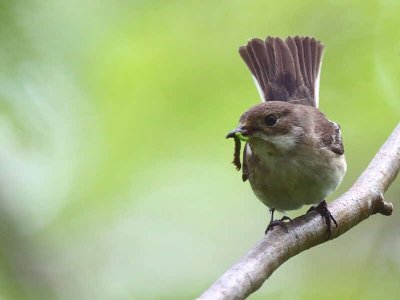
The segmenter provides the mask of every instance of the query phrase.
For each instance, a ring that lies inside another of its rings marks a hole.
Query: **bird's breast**
[[[274,151],[265,146],[261,147],[258,145],[250,145],[245,156],[246,162],[248,166],[249,180],[252,188],[257,197],[268,207],[280,210],[291,210],[300,208],[303,204],[312,204],[317,203],[323,200],[331,193],[335,190],[342,180],[346,171],[346,164],[344,155],[338,155],[326,149],[315,149],[311,147],[304,147],[288,152],[280,152]]]

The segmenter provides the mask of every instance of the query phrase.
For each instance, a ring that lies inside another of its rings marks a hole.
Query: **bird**
[[[341,127],[336,123],[328,119],[319,109],[319,89],[322,59],[325,46],[318,40],[312,37],[297,36],[284,38],[268,36],[265,40],[255,37],[239,48],[239,54],[250,71],[262,102],[250,108],[241,115],[238,126],[227,134],[226,138],[233,138],[235,142],[234,164],[239,171],[242,167],[242,181],[248,181],[256,197],[269,208],[271,216],[265,235],[277,225],[283,225],[287,232],[286,221],[292,221],[286,215],[286,211],[299,209],[304,205],[313,205],[308,211],[316,210],[326,223],[328,239],[331,237],[332,223],[337,227],[337,223],[327,206],[326,197],[336,190],[345,175],[347,167],[342,138]],[[274,211],[280,211],[285,215],[280,219],[274,220]],[[240,159],[241,141],[245,142],[241,164]]]

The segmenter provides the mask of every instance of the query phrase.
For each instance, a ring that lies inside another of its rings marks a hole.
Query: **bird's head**
[[[305,132],[308,121],[307,114],[304,114],[304,110],[310,109],[311,107],[280,101],[267,101],[252,107],[242,114],[237,128],[228,133],[227,138],[232,138],[236,137],[251,144],[262,140],[276,147],[276,148],[289,150],[295,146],[299,139]]]

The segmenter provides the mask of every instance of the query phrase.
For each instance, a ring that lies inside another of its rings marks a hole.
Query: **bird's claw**
[[[312,206],[307,212],[308,213],[315,210],[316,211],[322,216],[325,221],[327,227],[328,237],[328,241],[331,237],[332,230],[331,219],[337,229],[338,225],[337,222],[329,210],[327,206],[327,204],[325,200],[316,206]]]
[[[284,221],[289,220],[287,221],[292,222],[291,218],[287,217],[289,216],[284,216],[279,220],[271,220],[268,226],[265,231],[265,235],[266,234],[276,226],[282,226],[286,232],[287,234],[288,232],[288,230],[286,226],[287,223]]]

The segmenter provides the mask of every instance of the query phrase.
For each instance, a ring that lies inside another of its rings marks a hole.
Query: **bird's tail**
[[[289,37],[284,41],[277,37],[269,37],[264,41],[260,39],[252,39],[246,45],[239,48],[239,52],[252,74],[261,97],[263,101],[285,101],[318,107],[318,102],[320,71],[324,46],[320,42],[313,38],[295,36],[297,37]]]

